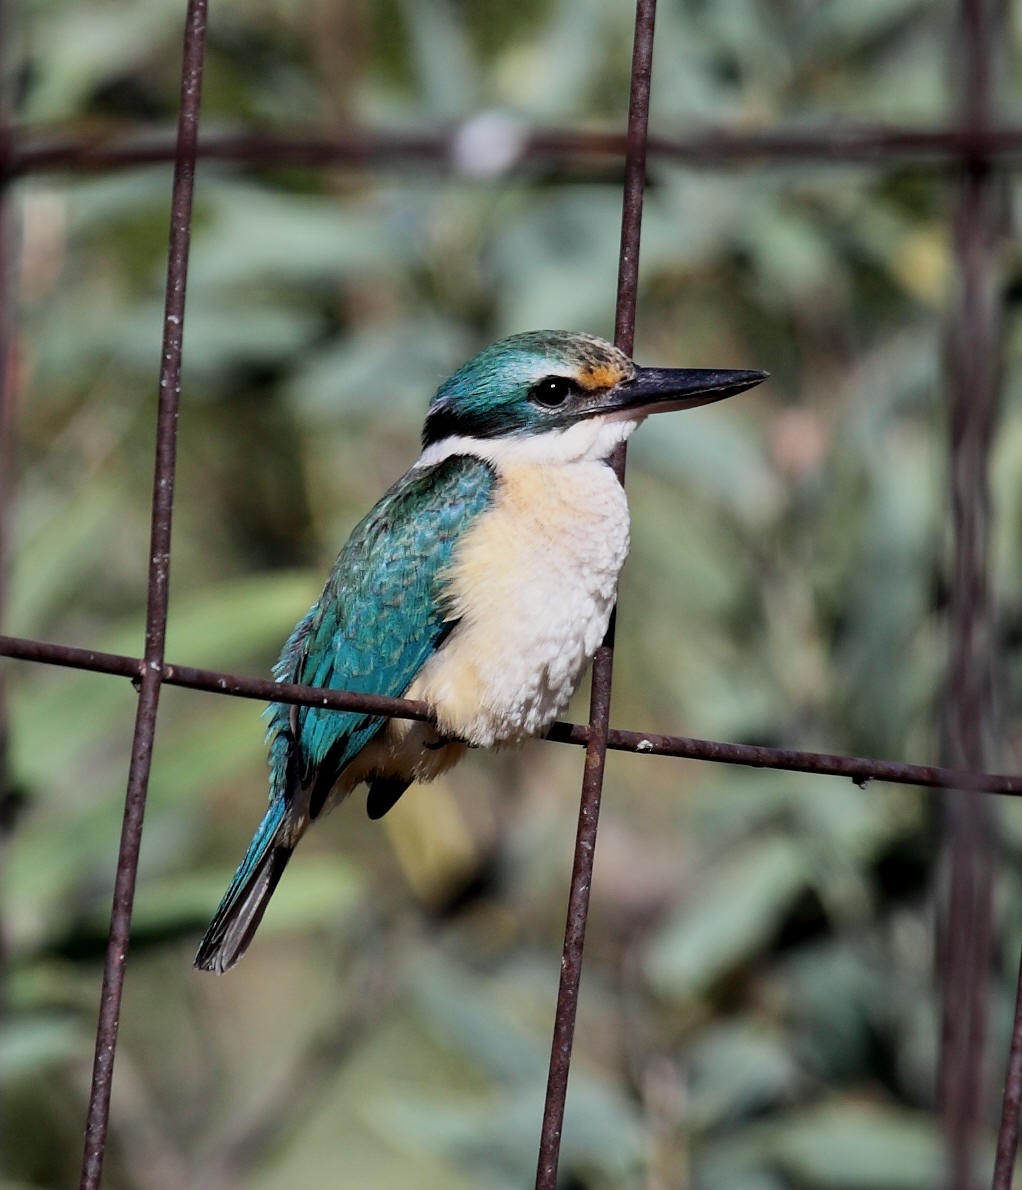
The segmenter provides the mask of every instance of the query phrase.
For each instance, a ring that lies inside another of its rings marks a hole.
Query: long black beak
[[[606,393],[598,412],[640,417],[652,413],[693,408],[718,401],[756,386],[768,377],[768,373],[761,371],[645,368],[637,367],[634,377],[617,385]]]

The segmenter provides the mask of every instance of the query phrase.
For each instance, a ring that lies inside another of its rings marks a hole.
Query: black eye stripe
[[[554,408],[563,404],[569,397],[578,393],[580,389],[576,381],[568,377],[560,376],[548,376],[533,386],[529,393],[529,399],[534,403],[546,408]]]

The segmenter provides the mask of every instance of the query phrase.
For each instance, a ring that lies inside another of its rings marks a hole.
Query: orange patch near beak
[[[580,371],[577,377],[579,384],[587,391],[593,391],[609,389],[625,378],[625,373],[620,369],[611,365],[599,365],[594,367]]]

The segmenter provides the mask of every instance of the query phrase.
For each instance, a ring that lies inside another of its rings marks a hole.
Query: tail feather
[[[272,895],[292,853],[296,840],[286,839],[286,804],[284,796],[278,796],[270,805],[201,942],[194,960],[195,968],[222,973],[231,968],[244,954],[254,935]]]

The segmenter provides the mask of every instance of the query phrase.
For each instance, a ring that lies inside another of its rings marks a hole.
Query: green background
[[[612,721],[622,727],[928,762],[939,759],[938,710],[946,653],[948,514],[943,333],[953,290],[949,243],[954,171],[833,164],[690,169],[653,158],[644,226],[636,356],[643,364],[767,368],[770,384],[719,407],[660,420],[637,435],[628,462],[634,545],[622,584]],[[193,972],[190,955],[264,807],[265,760],[259,704],[169,688],[163,691],[115,1082],[106,1184],[113,1188],[524,1187],[534,1172],[582,754],[550,743],[470,757],[446,779],[411,792],[381,824],[367,822],[359,795],[305,840],[243,965],[222,980]],[[944,1163],[934,1107],[937,798],[918,790],[619,754],[610,758],[562,1159],[563,1187],[659,1190],[929,1190]],[[469,177],[443,162],[368,171],[200,164],[188,302],[167,659],[264,677],[350,527],[415,457],[423,409],[439,381],[488,340],[533,327],[612,331],[621,198],[617,168]],[[17,184],[17,469],[8,632],[134,655],[141,651],[170,167],[91,175],[37,175]],[[212,9],[202,130],[429,129],[494,108],[530,124],[622,129],[626,114],[632,7],[611,0],[431,1],[224,0]],[[5,849],[6,1014],[0,1041],[5,1187],[69,1186],[76,1180],[105,932],[136,695],[126,680],[8,662],[13,766],[24,804]],[[952,6],[904,0],[674,2],[660,5],[654,67],[652,130],[944,120],[951,112]],[[7,63],[21,121],[96,137],[170,126],[176,110],[183,4],[37,0],[14,7]],[[998,282],[1006,303],[1008,383],[993,459],[993,575],[998,615],[999,768],[1017,768],[1022,674],[1022,409],[1018,400],[1022,267],[1006,221]],[[984,1154],[995,1125],[1022,919],[1022,814],[1000,803]],[[1005,116],[1019,112],[1018,16],[1003,40]]]

